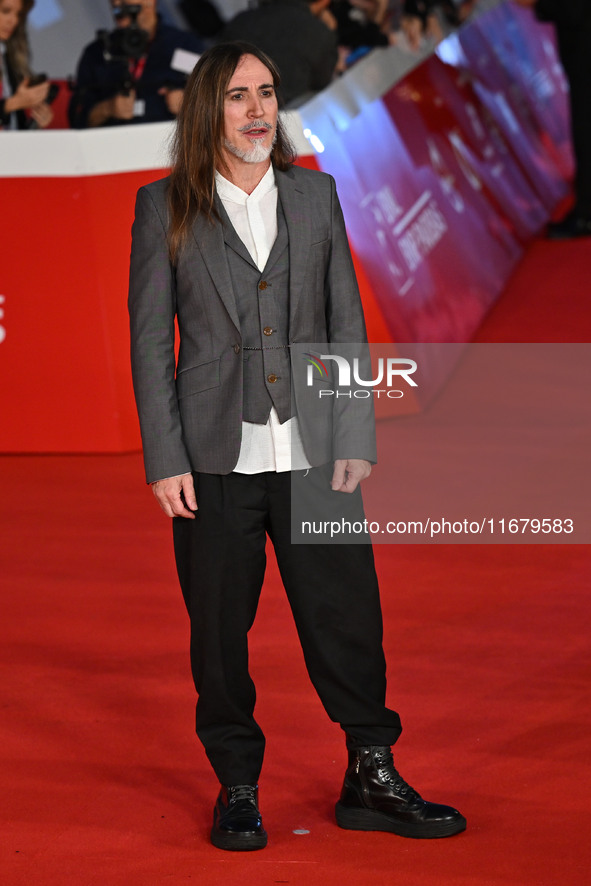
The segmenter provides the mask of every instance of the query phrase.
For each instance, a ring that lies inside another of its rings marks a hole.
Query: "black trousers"
[[[328,495],[340,497],[347,514],[363,519],[360,493],[348,494],[331,492],[327,473],[320,468],[308,472],[216,475],[194,474],[199,509],[195,520],[173,519],[174,544],[178,575],[191,622],[191,665],[197,693],[196,729],[221,784],[256,784],[261,770],[266,739],[254,718],[255,687],[248,671],[248,632],[254,621],[265,571],[265,546],[267,533],[273,544],[303,650],[308,673],[330,718],[345,729],[349,746],[392,745],[401,733],[400,716],[385,706],[385,662],[382,646],[382,616],[371,544],[290,544],[290,496],[292,475],[297,483],[321,482],[326,484]]]

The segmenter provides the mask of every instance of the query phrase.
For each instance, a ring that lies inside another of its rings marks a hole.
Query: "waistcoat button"
[[[278,379],[278,378],[275,374],[271,374],[267,376],[267,381],[270,383],[275,383]]]
[[[266,281],[261,281],[259,284],[258,288],[261,290],[265,290],[266,289],[268,284],[267,283]]]
[[[263,328],[263,332],[265,336],[271,336],[273,333],[273,328],[269,326],[267,326]]]

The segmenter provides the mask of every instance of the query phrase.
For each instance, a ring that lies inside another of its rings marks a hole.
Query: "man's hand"
[[[372,466],[370,462],[362,459],[336,459],[334,465],[334,470],[331,484],[333,491],[337,491],[351,493],[356,489],[359,483],[370,475]]]
[[[29,77],[20,83],[14,94],[5,100],[5,111],[8,113],[19,110],[35,107],[44,102],[49,90],[50,82],[46,81],[35,86],[29,86]]]
[[[88,115],[88,127],[97,127],[101,126],[108,120],[112,118],[123,120],[131,120],[134,116],[134,108],[136,97],[135,91],[131,90],[128,95],[117,94],[111,98],[103,100],[92,107]]]
[[[414,51],[418,51],[420,47],[423,34],[423,24],[421,19],[417,16],[409,15],[404,15],[401,21],[401,29],[405,35],[410,49]]]
[[[178,116],[184,95],[184,89],[172,89],[165,87],[158,90],[159,94],[164,96],[165,102],[170,113],[175,116]]]
[[[195,519],[194,511],[198,509],[195,493],[193,479],[191,473],[180,475],[153,482],[151,486],[154,494],[165,514],[170,517],[182,517],[190,519]]]
[[[117,94],[111,99],[112,105],[112,111],[111,116],[117,119],[130,120],[134,118],[134,107],[136,99],[136,95],[135,90],[129,90],[129,94]]]
[[[43,102],[31,109],[31,116],[35,121],[39,128],[47,128],[53,119],[54,114],[50,106],[47,103]]]

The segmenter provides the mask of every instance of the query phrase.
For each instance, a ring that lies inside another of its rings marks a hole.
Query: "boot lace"
[[[374,748],[373,756],[380,780],[392,786],[393,790],[406,798],[410,802],[420,798],[419,793],[405,781],[396,769],[394,765],[391,749],[387,747]]]
[[[256,805],[256,787],[249,785],[237,785],[235,786],[228,786],[227,789],[229,797],[229,802],[237,802],[245,799],[246,801]]]

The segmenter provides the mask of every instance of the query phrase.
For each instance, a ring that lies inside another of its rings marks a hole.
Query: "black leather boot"
[[[244,851],[262,849],[267,845],[267,835],[263,827],[261,815],[258,808],[258,787],[249,785],[237,785],[235,786],[222,786],[214,810],[214,816],[211,834],[211,842],[218,848],[228,850]]]
[[[417,792],[405,782],[394,767],[391,748],[381,746],[372,746],[349,750],[349,761],[340,798],[336,805],[336,817],[338,826],[348,829],[388,831],[405,837],[422,838],[436,838],[450,836],[466,829],[466,820],[455,808],[424,801]]]

